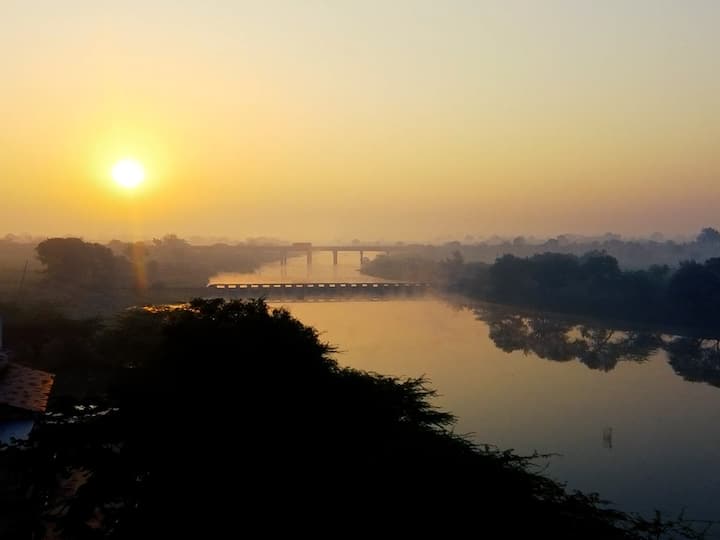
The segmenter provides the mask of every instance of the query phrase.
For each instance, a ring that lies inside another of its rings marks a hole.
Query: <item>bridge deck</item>
[[[328,251],[351,252],[358,251],[377,252],[400,251],[405,251],[418,248],[417,246],[409,245],[384,245],[362,244],[315,245],[314,244],[304,245],[269,244],[269,245],[253,244],[247,245],[238,245],[233,247],[238,249],[253,250],[280,251],[302,252],[309,251]]]
[[[418,282],[300,282],[296,283],[213,283],[208,285],[208,288],[221,289],[254,289],[283,290],[302,289],[307,290],[328,289],[417,289],[430,288],[430,283]]]

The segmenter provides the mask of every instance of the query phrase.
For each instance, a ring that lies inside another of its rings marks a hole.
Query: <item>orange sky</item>
[[[720,3],[713,1],[621,0],[475,1],[236,1],[194,2],[126,0],[109,8],[95,1],[4,1],[0,10],[0,119],[0,233],[79,234],[92,238],[157,236],[166,233],[244,238],[263,234],[292,240],[377,239],[419,240],[472,235],[513,234],[694,232],[704,225],[716,225],[720,185]],[[140,189],[129,193],[115,186],[109,172],[114,162],[130,155],[144,163],[148,178]]]

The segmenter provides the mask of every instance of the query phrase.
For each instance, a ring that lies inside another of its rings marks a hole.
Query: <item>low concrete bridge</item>
[[[327,245],[315,245],[310,242],[297,242],[287,245],[265,245],[255,244],[243,246],[237,246],[241,249],[271,251],[279,254],[281,266],[287,265],[287,257],[296,254],[306,254],[308,268],[312,264],[313,252],[328,252],[332,253],[333,259],[333,265],[337,266],[338,262],[338,253],[343,252],[356,252],[359,254],[360,264],[362,264],[365,252],[378,252],[389,254],[392,252],[411,250],[413,246],[401,244],[349,244]]]
[[[370,296],[378,297],[396,295],[404,296],[424,294],[431,290],[431,284],[423,282],[316,282],[310,283],[303,282],[299,283],[214,283],[207,286],[220,296],[249,298],[250,297],[329,297]]]

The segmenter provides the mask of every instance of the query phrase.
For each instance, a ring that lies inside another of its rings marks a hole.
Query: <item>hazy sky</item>
[[[114,2],[58,0],[0,0],[0,233],[82,234],[88,237],[145,237],[167,233],[237,237],[268,235],[290,240],[375,239],[426,239],[442,236],[513,234],[689,232],[720,221],[720,0],[354,1],[126,0]],[[148,181],[137,191],[123,192],[109,177],[113,162],[130,155],[144,163]]]

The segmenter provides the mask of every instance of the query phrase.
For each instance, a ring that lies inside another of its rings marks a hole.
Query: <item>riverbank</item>
[[[240,489],[246,504],[232,514],[252,520],[263,512],[301,512],[310,524],[338,517],[351,520],[353,507],[385,513],[394,525],[412,529],[432,523],[481,526],[512,536],[541,534],[556,538],[641,538],[636,517],[604,508],[597,497],[564,491],[563,486],[537,473],[531,459],[477,445],[453,433],[453,417],[431,404],[434,393],[422,379],[393,378],[339,366],[330,356],[333,349],[319,341],[318,334],[282,310],[270,310],[261,302],[195,301],[185,308],[130,311],[79,341],[62,331],[52,350],[62,351],[66,363],[55,366],[59,384],[65,372],[80,369],[104,382],[81,400],[56,397],[50,419],[35,433],[28,465],[48,475],[40,486],[38,503],[60,470],[80,467],[91,472],[88,483],[65,503],[71,510],[59,518],[52,509],[42,512],[44,521],[82,529],[90,511],[96,527],[109,527],[117,520],[124,525],[125,537],[163,525],[174,531],[181,524],[169,516],[183,509],[193,525],[212,527],[210,512],[227,511],[241,501],[231,494]],[[188,426],[193,425],[198,437],[188,440]],[[210,494],[223,492],[222,501]]]
[[[519,310],[533,310],[585,318],[596,321],[617,321],[620,325],[663,329],[670,333],[711,338],[720,338],[720,257],[701,262],[688,261],[675,268],[652,266],[644,270],[621,270],[615,258],[604,253],[590,252],[581,257],[557,253],[545,253],[526,258],[504,255],[491,264],[464,262],[460,256],[442,261],[422,261],[382,256],[363,266],[361,272],[378,277],[394,277],[408,273],[417,273],[420,265],[424,274],[431,275],[436,288],[450,295],[463,296],[470,301],[509,306]]]

